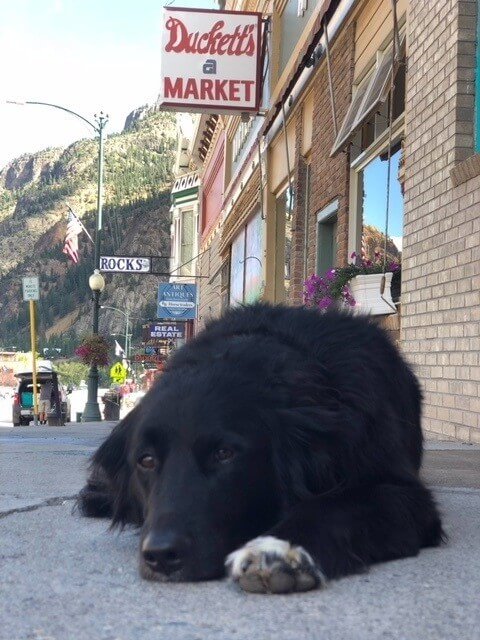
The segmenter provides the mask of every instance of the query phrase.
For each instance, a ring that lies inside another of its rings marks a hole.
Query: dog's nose
[[[189,546],[188,538],[173,532],[157,533],[150,532],[145,538],[142,545],[142,555],[147,565],[153,570],[168,575],[182,568]]]

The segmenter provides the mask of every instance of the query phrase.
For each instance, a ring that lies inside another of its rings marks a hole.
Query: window
[[[322,274],[335,266],[337,250],[337,225],[338,199],[317,214],[317,255],[316,274]]]
[[[253,122],[253,118],[249,118],[248,121],[241,121],[239,125],[236,130],[232,140],[232,155],[234,164],[238,159],[246,140],[249,133],[252,127]]]
[[[332,149],[331,155],[335,155],[339,151],[349,142],[357,131],[361,127],[372,118],[376,119],[377,114],[383,121],[383,127],[387,126],[386,118],[388,113],[388,108],[385,108],[389,95],[392,66],[392,46],[382,52],[378,52],[375,66],[373,70],[357,88]],[[400,50],[396,56],[395,67],[395,87],[394,98],[404,92],[405,82],[405,65],[401,64],[405,56],[405,35],[401,39]],[[397,114],[394,107],[393,120]],[[403,112],[403,107],[400,112]]]
[[[192,208],[182,213],[181,232],[180,271],[180,276],[189,276],[193,275],[194,269],[194,255],[195,225],[194,212]]]
[[[286,67],[290,60],[294,51],[295,47],[301,38],[304,31],[315,10],[318,6],[318,2],[303,0],[287,0],[286,4],[280,17],[281,23],[280,56],[279,61],[280,65],[279,72],[279,76]]]
[[[263,250],[263,222],[259,212],[246,224],[231,244],[230,277],[230,305],[245,303],[251,303],[259,299],[263,285],[262,280],[263,266],[262,262]]]
[[[290,287],[291,273],[292,243],[293,196],[289,187],[288,187],[278,195],[276,199],[277,231],[277,245],[279,252],[278,263],[283,273],[284,296],[288,301]]]
[[[386,190],[388,171],[388,161],[386,152],[372,160],[361,172],[363,187],[362,218],[362,251],[365,257],[372,260],[376,252],[383,254],[385,239]],[[389,218],[388,232],[389,236],[387,243],[387,259],[400,262],[402,249],[403,225],[403,201],[400,184],[398,180],[399,166],[401,152],[399,148],[391,155],[390,193]],[[379,189],[379,185],[384,187]]]

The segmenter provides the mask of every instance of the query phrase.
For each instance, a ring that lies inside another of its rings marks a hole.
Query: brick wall
[[[329,157],[334,138],[328,79],[326,64],[324,62],[313,80],[314,102],[312,139],[310,193],[308,207],[308,219],[306,269],[307,276],[315,273],[317,245],[317,213],[334,200],[339,199],[337,231],[337,265],[346,265],[348,245],[349,153],[340,153],[333,159]],[[294,185],[296,198],[294,208],[292,248],[292,278],[289,303],[301,304],[303,297],[304,254],[305,238],[305,215],[306,169],[305,159],[301,156],[302,142],[302,115],[300,109],[296,116],[296,140]],[[350,104],[354,65],[354,41],[355,29],[353,23],[340,34],[332,49],[332,71],[338,125],[339,127]]]
[[[431,437],[480,443],[480,177],[472,178],[454,187],[449,173],[473,152],[474,58],[475,48],[476,0],[410,0],[408,23],[408,70],[407,77],[405,171],[405,209],[403,263],[401,344],[404,351],[415,367],[425,391],[424,430]]]

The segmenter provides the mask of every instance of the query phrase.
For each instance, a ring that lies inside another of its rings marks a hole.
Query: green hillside
[[[78,336],[89,331],[91,308],[88,278],[93,268],[93,247],[84,233],[80,237],[80,265],[73,265],[62,252],[67,220],[67,203],[77,213],[93,237],[96,202],[97,160],[98,142],[92,138],[76,142],[65,149],[50,149],[15,159],[0,171],[0,347],[25,348],[28,344],[28,305],[21,300],[21,276],[34,274],[40,276],[41,296],[38,315],[40,346],[60,346],[70,351],[78,341]],[[176,141],[176,119],[171,113],[152,112],[143,119],[129,124],[128,130],[108,137],[105,143],[105,196],[102,253],[169,256],[169,193]],[[101,303],[125,309],[127,304],[139,319],[153,316],[158,276],[108,275]],[[123,318],[120,314],[104,311],[101,317],[101,331],[107,334],[123,332]]]

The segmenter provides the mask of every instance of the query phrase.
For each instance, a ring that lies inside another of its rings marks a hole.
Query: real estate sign
[[[160,102],[162,106],[179,111],[226,113],[234,111],[245,112],[258,112],[261,95],[261,83],[262,15],[258,13],[189,9],[170,7],[164,8],[162,33]]]
[[[170,322],[166,323],[151,323],[143,327],[143,337],[145,342],[155,339],[167,340],[176,339],[181,339],[185,338],[185,323],[181,322]]]

